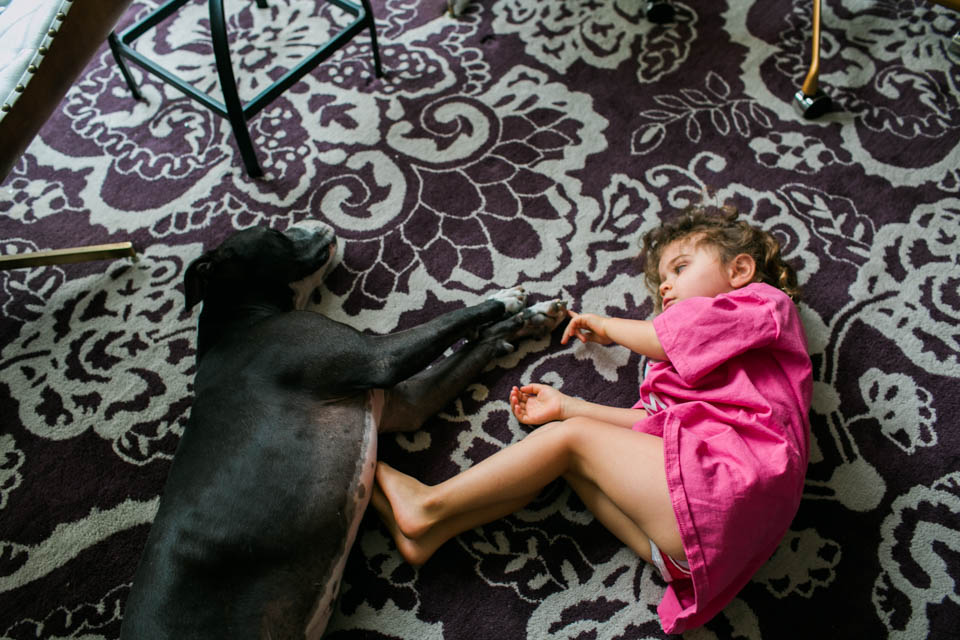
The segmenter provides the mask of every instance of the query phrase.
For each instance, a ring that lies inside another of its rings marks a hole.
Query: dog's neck
[[[197,356],[198,360],[223,337],[243,330],[267,318],[289,310],[272,304],[251,302],[236,304],[226,307],[222,305],[210,304],[205,302],[198,321]]]

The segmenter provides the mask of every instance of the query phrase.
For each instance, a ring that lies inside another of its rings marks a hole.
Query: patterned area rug
[[[807,289],[802,309],[814,363],[813,448],[805,499],[783,545],[725,611],[688,638],[948,638],[960,627],[960,108],[960,60],[946,49],[960,15],[919,0],[829,0],[824,4],[823,84],[836,109],[818,121],[803,121],[790,106],[810,61],[810,1],[676,2],[677,20],[664,26],[646,21],[641,0],[491,0],[471,3],[460,21],[445,15],[443,0],[374,0],[386,78],[373,78],[369,37],[363,35],[251,120],[251,129],[266,179],[246,178],[227,123],[170,88],[134,70],[146,100],[134,102],[105,46],[0,188],[1,252],[132,239],[141,259],[0,272],[0,638],[117,638],[124,602],[173,452],[190,411],[196,316],[184,311],[181,280],[186,263],[236,229],[259,223],[280,228],[307,217],[326,220],[341,237],[340,256],[317,309],[365,331],[388,332],[477,300],[490,290],[523,283],[535,300],[563,296],[575,309],[648,319],[654,310],[635,265],[639,238],[673,210],[699,200],[734,203],[748,219],[776,232]],[[516,515],[461,535],[419,570],[404,564],[372,513],[365,518],[349,562],[329,638],[531,638],[630,639],[665,637],[654,610],[665,588],[661,578],[601,527],[561,481]],[[619,348],[560,345],[556,336],[528,343],[500,360],[419,433],[381,438],[381,458],[429,482],[439,482],[526,433],[508,414],[507,392],[516,382],[543,381],[591,401],[628,406],[636,400],[640,360]],[[249,2],[227,3],[242,97],[250,98],[307,52],[343,15],[302,0],[272,0],[266,11]],[[197,1],[141,43],[200,88],[217,92],[205,4]],[[124,26],[151,6],[135,2]]]

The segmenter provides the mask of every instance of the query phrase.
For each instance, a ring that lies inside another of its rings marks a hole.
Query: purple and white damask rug
[[[641,235],[707,191],[778,235],[807,289],[802,308],[814,364],[813,445],[804,501],[782,546],[722,614],[686,636],[695,640],[782,638],[948,638],[960,627],[960,58],[947,49],[960,15],[920,0],[826,0],[823,9],[822,87],[833,97],[834,111],[815,121],[803,120],[790,105],[810,61],[810,1],[676,2],[677,19],[662,26],[645,20],[642,0],[486,0],[469,3],[461,20],[444,15],[445,0],[373,0],[387,77],[373,78],[369,37],[361,35],[250,121],[265,179],[246,177],[227,122],[135,69],[145,100],[133,101],[105,46],[0,188],[0,240],[2,253],[132,239],[141,259],[0,272],[0,638],[116,638],[128,587],[191,403],[195,315],[185,311],[180,283],[185,265],[234,229],[317,218],[335,226],[343,245],[318,309],[366,331],[388,332],[476,301],[487,291],[522,283],[536,300],[563,296],[576,309],[647,319],[654,311],[635,264]],[[463,534],[419,570],[403,563],[377,519],[368,513],[350,558],[329,638],[465,639],[502,638],[640,639],[664,637],[654,610],[665,588],[658,575],[602,528],[561,481],[516,515]],[[513,384],[540,380],[592,401],[629,406],[637,396],[639,360],[624,350],[590,345],[561,346],[555,337],[529,343],[500,360],[420,432],[381,438],[381,458],[430,482],[441,481],[526,433],[508,413],[507,392]],[[241,94],[248,99],[307,52],[343,16],[304,0],[271,0],[266,11],[249,2],[226,3]],[[142,41],[142,47],[202,89],[217,92],[204,2],[194,2]],[[124,26],[152,6],[135,1]]]

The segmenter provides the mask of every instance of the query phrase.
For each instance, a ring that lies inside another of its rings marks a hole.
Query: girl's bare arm
[[[590,402],[567,395],[547,385],[535,383],[513,388],[510,395],[510,403],[514,414],[520,422],[527,424],[542,424],[574,417],[585,417],[627,428],[646,417],[646,412],[638,409],[612,407]]]
[[[570,398],[569,402],[565,404],[564,419],[572,417],[585,417],[623,427],[630,428],[637,422],[647,417],[647,413],[643,409],[638,409],[614,407],[590,402],[576,398]]]
[[[594,314],[578,314],[568,310],[571,319],[561,340],[561,344],[566,344],[572,336],[584,342],[595,342],[603,344],[617,343],[635,352],[657,360],[667,360],[667,356],[656,334],[653,323],[649,321],[605,317]]]

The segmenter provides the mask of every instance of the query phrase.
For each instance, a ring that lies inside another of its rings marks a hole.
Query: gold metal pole
[[[811,64],[807,75],[802,87],[802,91],[805,96],[812,97],[818,92],[818,81],[820,61],[820,27],[821,19],[820,14],[821,4],[821,0],[814,0],[813,7],[813,43],[811,60]]]

